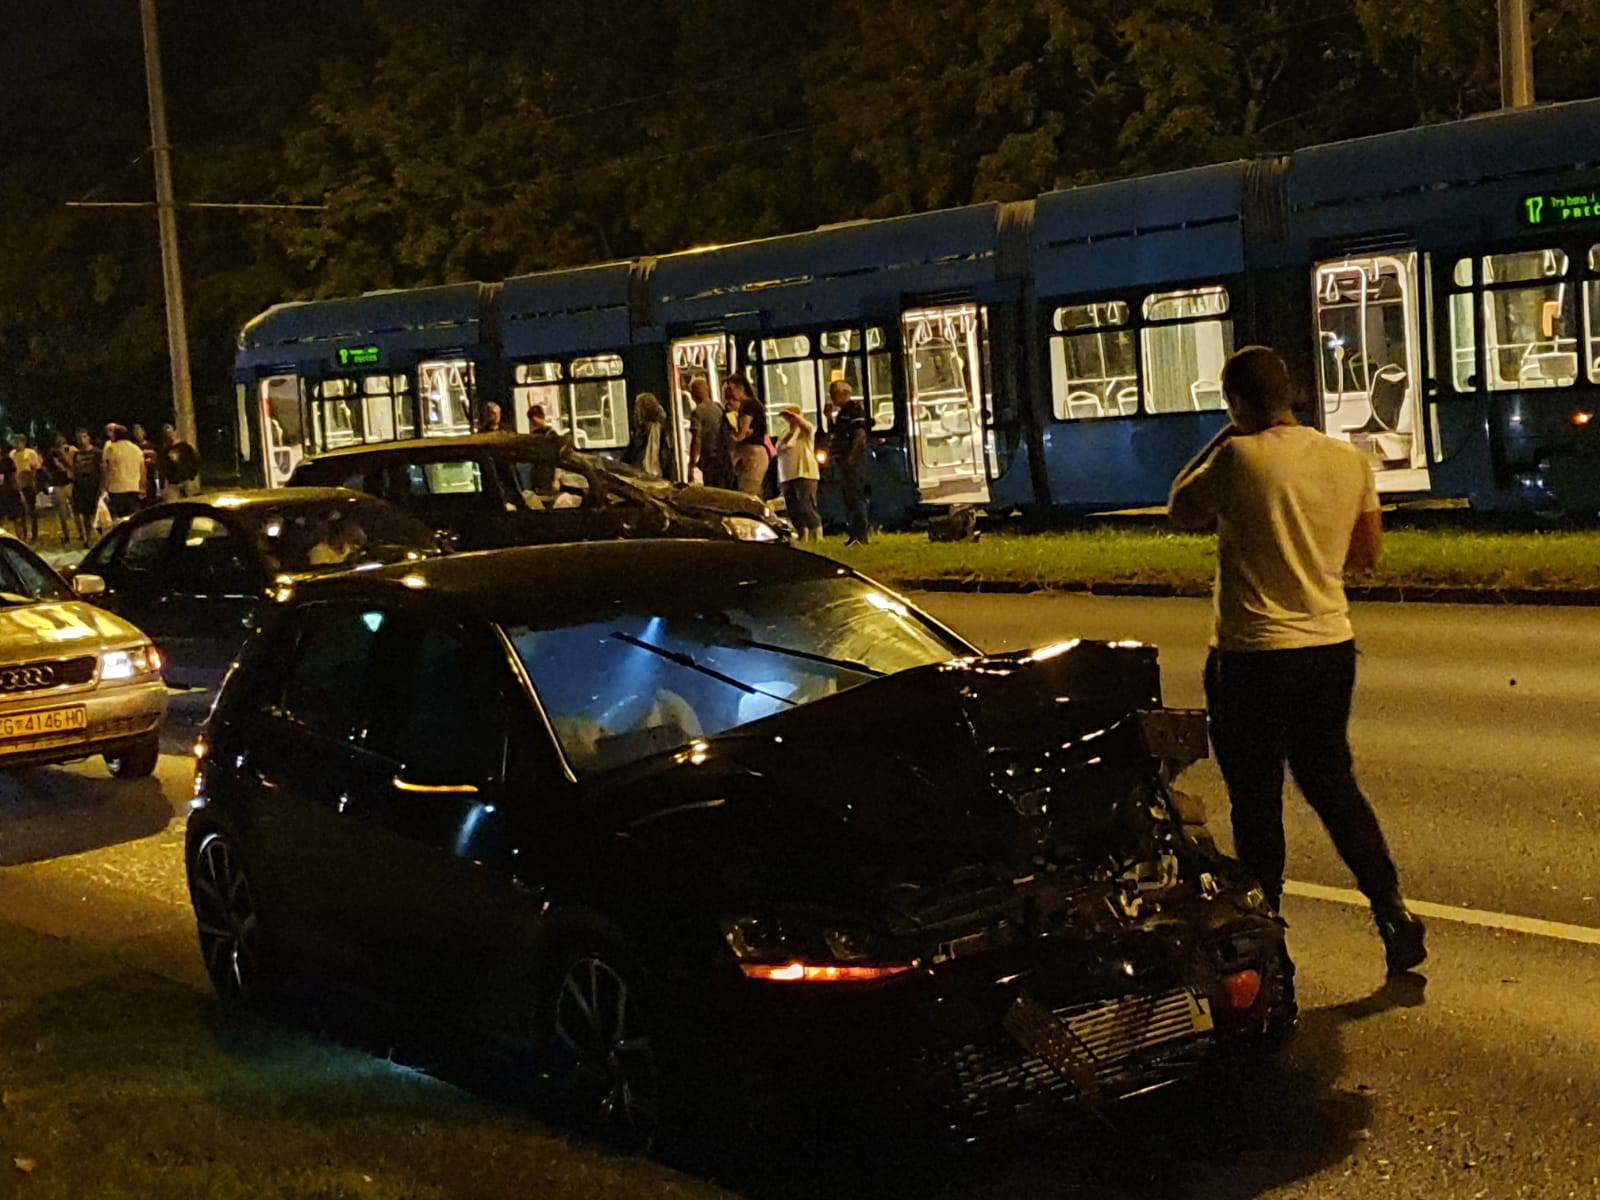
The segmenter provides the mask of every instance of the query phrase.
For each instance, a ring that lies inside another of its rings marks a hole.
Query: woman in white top
[[[788,406],[779,411],[787,423],[787,430],[778,443],[777,465],[780,488],[785,498],[788,517],[796,529],[800,541],[821,541],[822,524],[817,505],[818,486],[820,473],[814,445],[815,429],[798,407]]]

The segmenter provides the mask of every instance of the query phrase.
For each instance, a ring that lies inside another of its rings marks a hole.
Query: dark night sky
[[[53,190],[62,198],[74,198],[96,186],[99,199],[149,199],[151,188],[149,164],[131,165],[149,142],[138,0],[0,0],[0,156],[37,158],[38,178],[60,182]],[[358,0],[275,0],[271,3],[229,3],[218,0],[160,0],[160,18],[170,126],[181,169],[182,155],[240,132],[219,120],[204,100],[241,72],[281,72],[298,87],[313,80],[317,54],[340,45],[361,17]]]

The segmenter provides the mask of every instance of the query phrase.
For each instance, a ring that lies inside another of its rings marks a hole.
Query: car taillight
[[[792,983],[863,983],[885,979],[913,970],[912,964],[865,965],[843,964],[817,964],[798,961],[780,964],[741,963],[740,967],[746,977],[769,982]]]
[[[1254,969],[1248,969],[1226,976],[1222,980],[1223,998],[1228,1008],[1241,1012],[1251,1009],[1256,1004],[1261,992],[1262,981],[1260,973]]]

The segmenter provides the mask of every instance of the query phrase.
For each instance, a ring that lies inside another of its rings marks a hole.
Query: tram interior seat
[[[1577,379],[1579,367],[1579,357],[1576,351],[1561,350],[1555,343],[1532,344],[1519,367],[1519,383],[1531,386],[1559,386],[1569,384]]]
[[[1215,380],[1197,379],[1190,384],[1191,401],[1194,411],[1203,411],[1209,409],[1219,409],[1224,407],[1224,397],[1220,382]]]
[[[1413,437],[1405,404],[1409,378],[1408,372],[1400,364],[1390,363],[1379,369],[1374,376],[1368,398],[1370,411],[1367,420],[1363,424],[1343,427],[1342,431],[1354,444],[1370,446],[1380,459],[1390,463],[1410,458]]]
[[[1139,407],[1139,395],[1136,386],[1129,385],[1121,388],[1116,392],[1116,401],[1119,414],[1125,416],[1137,415]]]
[[[1067,398],[1068,416],[1074,419],[1097,418],[1104,415],[1101,399],[1095,393],[1087,391],[1070,392]]]

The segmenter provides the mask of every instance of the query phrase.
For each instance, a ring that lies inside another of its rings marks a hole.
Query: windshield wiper
[[[699,662],[688,654],[660,647],[619,631],[614,631],[611,636],[627,644],[654,654],[676,664],[698,672],[750,695],[758,695],[793,707],[797,705],[797,701],[762,690]]]
[[[738,638],[737,644],[760,650],[826,665],[834,666],[874,677],[885,677],[886,672],[855,661],[840,659],[802,650],[747,638]]]

